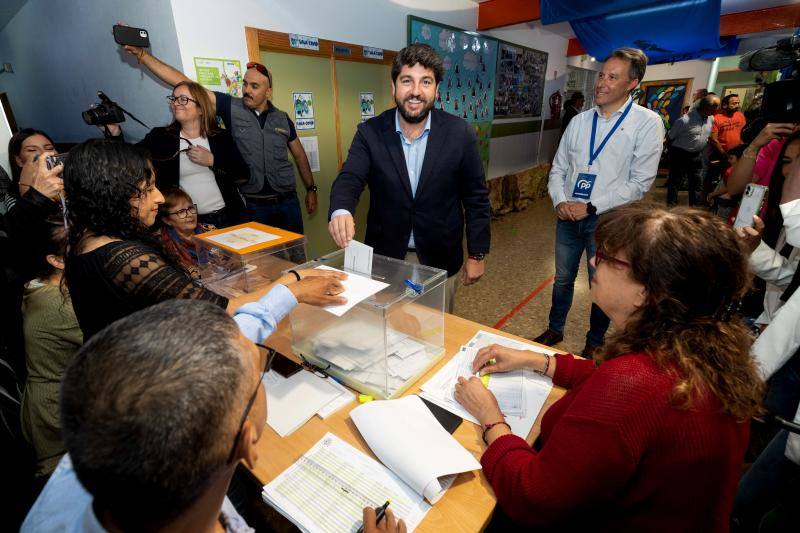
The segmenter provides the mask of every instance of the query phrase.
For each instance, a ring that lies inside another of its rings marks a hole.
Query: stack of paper
[[[352,398],[352,394],[347,391],[343,392],[341,387],[334,382],[319,377],[310,371],[300,370],[288,378],[284,378],[272,371],[266,374],[263,381],[265,385],[268,398],[267,413],[267,423],[282,437],[289,435],[304,424],[319,411],[326,409],[331,403],[339,400],[345,392]]]
[[[514,372],[490,374],[487,387],[494,393],[503,412],[514,434],[523,438],[527,437],[552,388],[551,379],[528,370]],[[477,420],[454,399],[454,386],[460,376],[474,375],[471,371],[472,363],[479,349],[492,344],[497,344],[520,350],[526,350],[550,354],[556,352],[510,339],[485,331],[479,331],[466,345],[462,346],[457,355],[453,358],[428,381],[421,386],[420,396],[469,421],[478,424]]]
[[[480,463],[445,430],[418,396],[408,396],[400,399],[371,402],[360,406],[350,412],[351,418],[374,453],[389,468],[418,493],[422,495],[432,504],[438,501],[453,482],[457,474],[481,469]]]
[[[340,533],[355,531],[362,523],[362,511],[365,506],[378,507],[390,498],[393,512],[397,518],[404,520],[409,532],[416,528],[430,508],[423,498],[387,468],[330,433],[328,433],[296,462],[263,488],[262,496],[265,501],[291,521],[303,531]]]

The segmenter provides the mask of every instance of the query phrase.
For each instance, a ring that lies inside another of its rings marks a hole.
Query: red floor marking
[[[508,320],[518,312],[526,305],[542,290],[549,284],[554,281],[555,276],[552,275],[538,286],[509,312],[504,316],[494,325],[494,329],[498,329]]]

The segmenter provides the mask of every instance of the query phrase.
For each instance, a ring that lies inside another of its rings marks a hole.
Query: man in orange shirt
[[[722,158],[726,158],[728,150],[742,143],[741,138],[741,132],[746,123],[746,119],[743,113],[739,111],[740,101],[738,94],[728,94],[722,99],[721,106],[721,113],[714,115],[713,121],[712,132],[709,141]]]

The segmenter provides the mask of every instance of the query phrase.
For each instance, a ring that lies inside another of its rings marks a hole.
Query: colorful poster
[[[194,62],[197,82],[210,90],[222,92],[237,97],[242,97],[242,84],[243,74],[240,61],[236,60],[195,57]]]
[[[666,130],[669,130],[673,122],[681,116],[681,110],[684,105],[687,105],[688,89],[691,80],[687,79],[678,79],[676,80],[650,81],[640,84],[641,94],[639,104],[652,110],[659,114],[663,121]]]
[[[374,100],[374,92],[360,92],[360,103],[361,123],[367,120],[375,115]]]
[[[409,16],[409,43],[424,43],[430,45],[442,56],[444,64],[444,76],[439,88],[435,106],[462,118],[471,123],[476,130],[484,164],[488,166],[489,151],[488,147],[491,136],[491,123],[494,117],[495,82],[496,72],[498,41],[476,33],[440,25],[434,22]]]
[[[313,104],[313,95],[309,92],[294,92],[292,99],[294,103],[295,117],[295,125],[297,130],[306,130],[315,128],[315,124]]]
[[[494,118],[531,116],[536,117],[541,117],[548,53],[524,47],[501,42],[499,46],[499,54],[497,66],[496,91],[494,102]]]

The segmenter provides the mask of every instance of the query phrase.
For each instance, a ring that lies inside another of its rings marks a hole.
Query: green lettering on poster
[[[198,82],[202,85],[220,85],[220,78],[219,69],[215,67],[204,67],[196,66],[196,70],[198,78]]]

